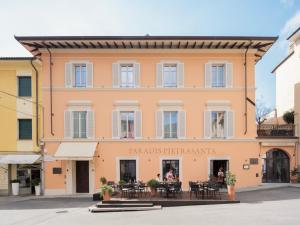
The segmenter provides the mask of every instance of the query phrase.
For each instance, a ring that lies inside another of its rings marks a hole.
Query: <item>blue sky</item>
[[[279,36],[280,38],[274,46],[256,66],[256,76],[257,98],[262,98],[265,103],[271,107],[275,107],[275,77],[271,73],[272,69],[287,55],[287,46],[286,37],[300,25],[300,0],[170,0],[69,0],[10,0],[0,0],[0,25],[1,29],[0,42],[0,56],[26,56],[30,55],[14,39],[13,35],[143,35],[147,34],[154,35],[232,35]]]

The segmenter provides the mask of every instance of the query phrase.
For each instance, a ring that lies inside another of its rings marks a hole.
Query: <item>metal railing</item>
[[[275,124],[264,124],[257,126],[257,133],[258,137],[294,137],[295,135],[295,125],[293,124],[273,125]]]

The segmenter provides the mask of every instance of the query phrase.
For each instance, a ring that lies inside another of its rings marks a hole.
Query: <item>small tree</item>
[[[256,121],[259,127],[266,119],[266,116],[272,111],[271,108],[267,107],[263,100],[262,99],[258,99],[256,102]]]
[[[283,114],[283,120],[288,124],[294,124],[294,111],[292,110],[293,111],[288,111]]]

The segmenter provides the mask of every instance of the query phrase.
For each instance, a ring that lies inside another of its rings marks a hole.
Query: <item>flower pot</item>
[[[235,186],[233,185],[227,185],[228,195],[228,199],[232,201],[234,201],[236,199],[235,196]]]
[[[36,185],[38,186],[35,186],[35,194],[36,196],[40,196],[40,185]]]
[[[104,201],[108,201],[112,198],[111,197],[109,193],[109,191],[104,191],[103,194],[103,199]]]
[[[15,195],[19,195],[19,183],[12,183],[12,195],[17,196]]]
[[[150,187],[151,197],[154,197],[156,194],[156,188],[154,187]]]
[[[291,176],[290,178],[290,182],[294,184],[298,182],[298,177],[296,174],[295,176]]]

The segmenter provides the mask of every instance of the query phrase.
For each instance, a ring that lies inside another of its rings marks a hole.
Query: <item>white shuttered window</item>
[[[112,66],[112,84],[114,88],[135,88],[140,86],[140,64],[138,63],[121,63],[117,62],[119,63],[113,63]]]
[[[65,64],[65,87],[70,88],[89,88],[93,87],[93,64],[89,62],[81,63],[75,63],[69,62]]]
[[[170,63],[172,62],[168,63],[157,63],[156,68],[156,87],[161,88],[163,87],[168,88],[184,87],[184,64],[179,62]]]
[[[232,63],[224,62],[226,63],[216,63],[210,62],[205,64],[205,87],[208,88],[229,88],[233,87],[233,68]]]

